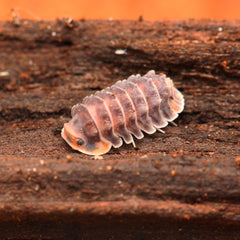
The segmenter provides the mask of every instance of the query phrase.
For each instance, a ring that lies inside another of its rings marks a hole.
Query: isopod
[[[74,149],[89,155],[101,155],[107,153],[112,147],[119,148],[124,142],[128,144],[132,143],[135,147],[133,136],[139,139],[144,137],[143,133],[152,134],[157,130],[161,131],[161,128],[166,127],[168,123],[177,118],[179,113],[183,111],[184,105],[184,98],[180,91],[175,88],[172,80],[163,74],[156,75],[153,69],[143,76],[139,74],[130,76],[127,80],[119,81],[113,85],[84,98],[82,103],[73,106],[71,112],[72,118],[69,122],[64,124],[61,135],[66,142]]]

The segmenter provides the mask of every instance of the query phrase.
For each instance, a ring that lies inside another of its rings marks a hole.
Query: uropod
[[[61,134],[64,140],[74,149],[89,155],[101,155],[107,153],[112,147],[119,148],[124,142],[128,144],[132,143],[134,147],[135,145],[133,136],[139,139],[144,137],[143,133],[152,134],[158,130],[167,126],[168,122],[172,122],[184,108],[184,99],[182,93],[176,89],[171,79],[162,74],[157,75],[153,69],[143,76],[139,74],[130,76],[127,80],[119,81],[113,85],[84,98],[81,104],[77,104],[73,106],[71,112],[72,118],[69,122],[64,124]]]

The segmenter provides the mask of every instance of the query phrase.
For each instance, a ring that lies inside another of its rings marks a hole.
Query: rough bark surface
[[[75,21],[71,23],[64,20],[58,20],[54,22],[38,22],[21,20],[20,25],[13,22],[0,22],[0,239],[179,239],[240,239],[240,46],[240,22],[212,21],[208,20],[200,21],[195,20],[171,22],[123,21]],[[83,97],[136,73],[144,74],[151,69],[165,73],[173,79],[176,86],[184,95],[186,102],[185,110],[176,121],[177,127],[169,125],[165,128],[166,134],[157,133],[136,141],[139,150],[133,149],[131,145],[124,145],[118,149],[113,149],[101,159],[95,159],[72,150],[59,135],[64,122],[69,121],[71,107],[81,101]]]

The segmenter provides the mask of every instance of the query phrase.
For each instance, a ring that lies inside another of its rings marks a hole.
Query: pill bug
[[[180,91],[175,88],[171,79],[162,74],[156,75],[153,69],[143,76],[139,74],[130,76],[127,80],[119,81],[113,85],[84,98],[82,103],[73,106],[71,112],[72,118],[69,122],[64,124],[61,135],[66,142],[74,149],[89,155],[101,155],[107,153],[112,147],[119,148],[124,142],[128,144],[132,143],[135,147],[133,136],[139,139],[144,137],[142,131],[148,134],[153,134],[155,131],[167,126],[168,122],[172,121],[178,117],[178,113],[182,112],[184,105],[184,98]]]

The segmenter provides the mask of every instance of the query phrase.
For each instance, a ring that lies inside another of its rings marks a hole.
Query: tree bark
[[[167,22],[86,20],[69,22],[63,19],[52,22],[22,20],[17,25],[13,22],[0,22],[0,200],[0,239],[97,239],[134,239],[239,239],[240,235],[240,81],[240,22],[197,20]],[[186,104],[184,110],[176,121],[177,127],[169,125],[164,129],[166,134],[156,133],[136,141],[138,149],[126,144],[117,149],[113,149],[98,159],[73,151],[63,140],[60,135],[63,124],[69,120],[71,107],[81,101],[83,97],[108,86],[133,74],[144,74],[151,69],[164,73],[173,79],[176,86],[184,95]]]

